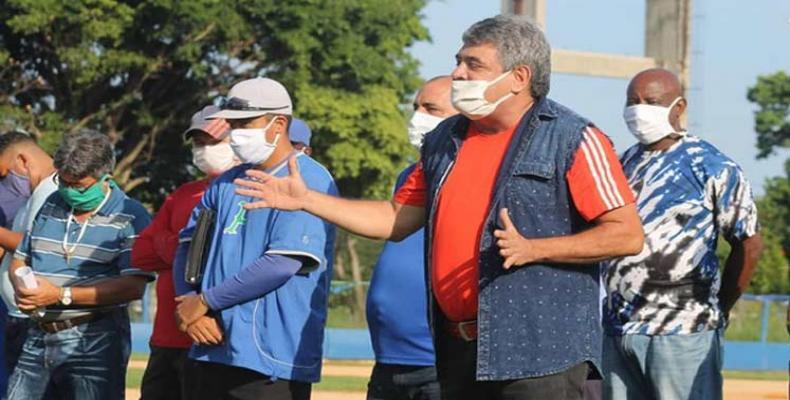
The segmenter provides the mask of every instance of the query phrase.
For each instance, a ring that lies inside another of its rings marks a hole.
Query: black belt
[[[69,329],[82,324],[96,321],[104,317],[108,313],[94,312],[93,313],[64,320],[58,320],[47,322],[38,322],[38,328],[47,333],[54,333]]]

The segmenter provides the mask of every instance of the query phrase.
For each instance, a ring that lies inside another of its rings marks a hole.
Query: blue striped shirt
[[[145,275],[153,279],[153,276],[134,267],[130,264],[133,242],[138,235],[151,221],[150,215],[140,203],[130,198],[113,183],[112,189],[105,201],[86,222],[87,226],[80,237],[83,226],[71,217],[71,209],[58,192],[54,192],[47,200],[36,217],[30,230],[26,232],[22,241],[16,250],[15,258],[23,260],[40,276],[57,285],[68,286],[89,286],[105,280],[124,275]],[[66,310],[57,306],[48,306],[45,319],[69,318],[84,312],[91,307],[73,306]],[[65,257],[67,248],[72,255]]]

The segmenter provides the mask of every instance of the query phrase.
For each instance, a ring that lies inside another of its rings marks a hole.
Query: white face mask
[[[408,134],[409,142],[414,146],[418,148],[421,146],[424,135],[436,128],[436,127],[444,118],[435,116],[417,111],[413,115],[409,122],[408,129]]]
[[[276,118],[271,120],[267,126],[263,128],[243,129],[232,129],[230,133],[231,141],[231,146],[233,151],[242,163],[260,164],[264,162],[272,155],[276,148],[279,137],[278,133],[272,143],[266,142],[266,133]]]
[[[219,175],[238,164],[238,160],[229,143],[225,142],[221,142],[213,145],[199,146],[193,146],[192,150],[193,158],[193,164],[201,171],[210,176],[215,176]]]
[[[673,108],[682,97],[678,97],[667,107],[644,104],[639,104],[625,107],[623,117],[629,130],[636,138],[641,143],[645,145],[654,143],[673,133],[685,134],[685,132],[676,132],[669,120],[670,113]]]
[[[468,81],[456,80],[452,81],[452,90],[451,94],[454,107],[471,120],[477,120],[489,115],[495,110],[497,106],[514,95],[512,91],[494,102],[486,101],[485,94],[486,90],[510,74],[513,71],[508,71],[491,81],[477,80],[466,80]]]

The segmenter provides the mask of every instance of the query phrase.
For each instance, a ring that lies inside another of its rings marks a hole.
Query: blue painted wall
[[[724,356],[724,369],[733,370],[787,370],[790,359],[790,346],[786,343],[756,342],[733,342],[729,341],[725,343]],[[346,329],[328,328],[324,340],[324,359],[341,359],[370,360],[374,358],[368,331],[363,329]],[[133,352],[148,353],[148,342],[151,332],[151,324],[143,323],[132,324]]]

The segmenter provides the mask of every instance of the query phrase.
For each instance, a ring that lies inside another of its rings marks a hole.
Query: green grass
[[[737,303],[731,314],[730,324],[725,333],[725,339],[733,341],[760,341],[760,334],[762,303],[755,301],[742,301]],[[769,306],[768,341],[773,342],[790,342],[790,337],[785,326],[786,320],[786,306],[778,302],[771,302]]]
[[[759,380],[774,381],[787,381],[788,377],[788,372],[782,371],[750,371],[730,370],[726,370],[722,372],[725,379]]]
[[[350,377],[324,376],[318,384],[313,385],[313,391],[359,391],[363,392],[367,390],[367,385],[369,378],[365,377]]]
[[[367,329],[367,325],[363,318],[355,318],[347,307],[338,306],[329,309],[327,319],[327,327],[334,328],[364,329]]]
[[[126,378],[126,388],[139,388],[141,384],[144,371],[143,369],[132,368],[128,368]]]

